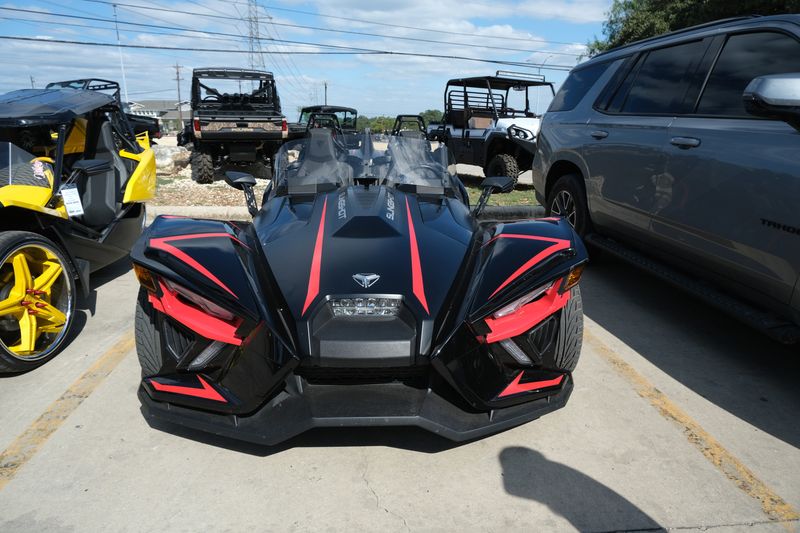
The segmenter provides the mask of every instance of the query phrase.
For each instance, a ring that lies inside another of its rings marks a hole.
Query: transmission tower
[[[259,8],[257,0],[248,0],[248,14],[247,18],[249,33],[249,64],[252,69],[264,68],[265,65],[262,53],[259,26],[259,18],[258,14]]]

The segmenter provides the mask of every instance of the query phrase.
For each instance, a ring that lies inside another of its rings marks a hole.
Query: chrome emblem
[[[352,277],[358,284],[364,288],[368,288],[375,284],[380,278],[379,274],[369,273],[359,273],[352,276]]]

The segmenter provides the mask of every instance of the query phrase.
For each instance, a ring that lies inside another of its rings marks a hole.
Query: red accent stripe
[[[164,384],[160,383],[153,378],[149,378],[149,382],[154,389],[161,392],[165,392],[207,399],[224,403],[228,403],[226,399],[200,376],[196,376],[201,384],[201,388]]]
[[[152,238],[149,243],[150,247],[169,253],[196,270],[200,273],[225,290],[233,296],[238,298],[235,293],[205,267],[186,253],[175,246],[169,243],[176,240],[185,240],[201,238],[226,237],[231,239],[246,248],[248,247],[235,237],[227,233],[205,233],[201,234],[181,235],[158,238]]]
[[[562,375],[550,380],[537,381],[524,383],[519,383],[524,373],[522,370],[515,378],[498,396],[499,398],[515,394],[537,390],[560,385],[563,381],[565,375]]]
[[[521,266],[498,287],[489,295],[490,299],[514,280],[545,258],[550,256],[561,250],[567,249],[572,245],[569,240],[518,234],[501,234],[496,236],[488,242],[486,244],[500,238],[528,239],[553,243],[552,244],[534,256]]]
[[[235,345],[242,345],[242,340],[236,337],[235,333],[241,321],[234,323],[212,316],[193,306],[185,303],[180,300],[175,292],[170,290],[163,282],[159,282],[162,294],[160,298],[152,294],[147,297],[155,309],[169,316],[190,329],[207,338]]]
[[[560,281],[552,287],[547,293],[539,299],[525,305],[514,313],[500,318],[486,318],[485,322],[491,331],[486,337],[486,343],[498,342],[521,334],[529,330],[566,305],[570,297],[570,291],[559,294]]]
[[[409,204],[407,197],[406,199],[407,215],[409,231],[412,278],[412,289],[414,294],[426,312],[430,314],[425,294],[423,277],[417,240]]]
[[[322,251],[324,235],[324,230],[327,202],[327,196],[324,201],[318,230],[311,265],[307,294],[303,309],[301,315],[304,315],[311,304],[319,293]]]

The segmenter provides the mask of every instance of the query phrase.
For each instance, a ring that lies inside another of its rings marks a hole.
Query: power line
[[[381,22],[342,16],[328,15],[290,8],[271,6],[268,8],[275,11],[289,12],[299,14],[308,15],[316,17],[368,24],[380,26],[428,32],[439,34],[455,35],[462,37],[464,36],[463,32],[459,32],[437,29],[403,25]],[[550,44],[587,46],[583,43],[555,41],[543,39],[506,36],[501,36],[481,35],[480,38],[496,39],[529,42],[538,42]],[[229,0],[215,0],[226,4],[239,4],[240,2]]]
[[[392,36],[368,32],[363,32],[352,30],[344,30],[288,23],[272,22],[271,25],[334,33],[375,37],[427,43],[440,44],[487,49],[491,49],[531,53],[549,53],[560,55],[577,57],[581,55],[577,53],[524,49],[450,41],[398,36]],[[123,3],[116,3],[118,5],[136,9],[142,9],[173,13],[188,14],[184,11],[160,7],[139,5]],[[217,19],[232,20],[238,20],[236,17],[194,12],[192,15]],[[82,0],[88,2],[110,5],[114,5],[115,3],[107,0]]]
[[[285,54],[302,55],[388,55],[410,57],[422,57],[476,62],[528,68],[535,68],[540,65],[524,62],[499,60],[450,55],[403,52],[380,50],[352,51],[304,51],[292,50],[281,52]],[[66,44],[102,47],[117,47],[115,43],[94,42],[18,36],[0,36],[1,40],[12,40],[28,42],[37,42],[55,44]],[[219,49],[149,45],[122,44],[122,48],[158,50],[169,50],[195,52],[222,53],[249,53],[249,50]],[[569,71],[572,67],[568,65],[546,65],[545,69],[554,70]]]

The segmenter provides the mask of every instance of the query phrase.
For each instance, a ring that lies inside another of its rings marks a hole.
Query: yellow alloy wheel
[[[0,267],[0,341],[8,354],[23,361],[35,361],[50,355],[61,342],[70,322],[73,305],[72,285],[68,271],[53,248],[44,242],[21,242],[7,252]]]

